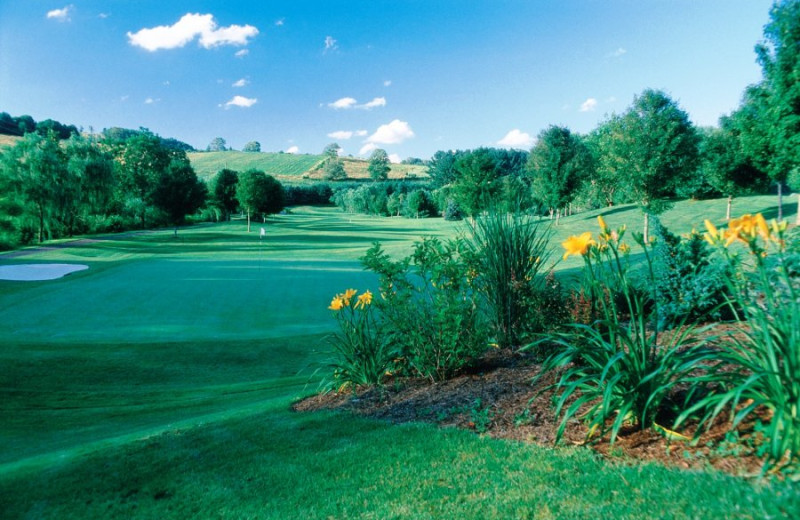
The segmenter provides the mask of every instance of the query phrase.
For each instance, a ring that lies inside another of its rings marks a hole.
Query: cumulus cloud
[[[224,104],[225,109],[235,106],[239,107],[246,108],[250,107],[257,103],[257,98],[247,98],[243,96],[235,95],[231,100]]]
[[[211,14],[189,14],[184,15],[178,22],[170,26],[161,26],[141,29],[135,33],[127,32],[129,43],[151,52],[163,49],[171,49],[183,47],[199,37],[199,45],[207,49],[224,45],[242,46],[247,44],[249,40],[257,35],[259,31],[256,27],[249,25],[232,25],[225,27],[219,27]]]
[[[327,134],[328,137],[339,140],[347,140],[351,138],[355,133],[351,131],[347,131],[342,130],[338,131],[335,131]]]
[[[70,14],[74,7],[73,5],[68,5],[63,8],[51,10],[47,12],[46,17],[49,19],[54,19],[61,22],[65,22],[70,21]]]
[[[241,49],[235,53],[235,57],[240,58],[242,58],[249,54],[249,50],[247,49]]]
[[[326,36],[324,44],[325,46],[325,52],[338,50],[338,42],[334,38],[330,36]]]
[[[233,83],[232,86],[237,88],[246,86],[248,83],[248,81],[244,78],[242,78]]]
[[[367,135],[368,134],[367,130],[357,130],[355,133],[356,136],[362,137]]]
[[[383,82],[383,84],[386,88],[387,87],[391,86],[392,82],[391,80],[387,80]]]
[[[292,154],[296,154],[299,153],[299,147],[295,145],[293,145],[286,150],[286,153]]]
[[[359,155],[361,156],[365,156],[371,154],[371,152],[378,148],[377,144],[371,143],[366,143],[359,151]]]
[[[596,109],[598,102],[595,98],[589,98],[581,104],[579,111],[582,112],[588,112],[593,111]]]
[[[358,106],[358,108],[363,108],[368,110],[373,108],[378,107],[386,106],[386,99],[383,97],[376,97],[371,101],[362,105]]]
[[[627,53],[627,50],[621,47],[619,47],[619,48],[612,52],[608,54],[607,53],[607,57],[612,58],[618,58],[622,56]]]
[[[383,97],[377,97],[367,103],[359,104],[355,98],[349,97],[345,97],[328,104],[329,107],[336,109],[354,109],[352,108],[368,110],[373,108],[386,106],[386,99]]]
[[[497,144],[504,147],[522,149],[530,148],[534,142],[534,138],[529,134],[518,129],[513,129],[506,134],[502,139],[497,142]]]
[[[415,135],[408,122],[402,121],[396,119],[391,122],[380,126],[367,140],[368,143],[383,144],[398,144],[403,142],[408,139],[413,138]]]
[[[347,109],[351,108],[357,104],[357,100],[351,97],[344,97],[332,103],[329,103],[328,106],[335,109]]]

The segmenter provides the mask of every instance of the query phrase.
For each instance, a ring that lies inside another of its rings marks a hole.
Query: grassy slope
[[[799,492],[781,485],[763,486],[716,474],[682,473],[653,466],[616,465],[593,458],[587,450],[553,450],[485,439],[467,432],[438,430],[424,425],[396,426],[334,414],[294,414],[287,410],[292,399],[310,390],[306,383],[324,357],[324,333],[334,326],[325,308],[333,292],[375,283],[354,261],[373,240],[382,240],[398,255],[420,234],[452,235],[461,227],[436,219],[421,221],[344,216],[333,209],[304,209],[269,222],[264,246],[238,222],[183,230],[176,241],[168,231],[119,238],[0,262],[47,261],[87,262],[92,268],[55,282],[0,283],[0,516],[7,519],[27,516],[57,518],[212,517],[510,518],[638,517],[687,518],[783,516],[800,506]],[[719,221],[724,214],[723,202],[683,203],[663,217],[675,230],[688,229],[706,216]],[[597,226],[591,213],[565,219],[553,240]],[[626,222],[633,229],[641,218],[633,208],[619,208],[605,214],[612,227]],[[774,198],[757,197],[739,201],[737,213],[769,208]]]
[[[213,178],[221,169],[226,168],[241,172],[250,169],[258,169],[283,181],[300,181],[304,179],[323,180],[322,165],[325,157],[320,155],[304,155],[272,153],[252,153],[233,151],[225,152],[196,152],[187,154],[199,177],[207,181]],[[389,179],[418,178],[427,177],[426,166],[393,164],[389,173]],[[349,179],[365,179],[370,177],[367,170],[368,161],[350,158],[343,158],[343,165]]]

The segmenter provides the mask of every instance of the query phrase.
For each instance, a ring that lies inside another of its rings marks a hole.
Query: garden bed
[[[473,369],[447,381],[435,384],[425,379],[414,378],[390,379],[382,390],[374,388],[360,388],[354,393],[350,390],[316,395],[294,404],[295,411],[338,410],[397,423],[418,421],[433,423],[443,427],[455,427],[467,429],[493,437],[552,446],[559,424],[551,408],[552,392],[538,392],[553,381],[553,374],[548,375],[535,386],[530,383],[540,370],[533,356],[499,349],[488,352]],[[571,421],[567,426],[560,444],[574,445],[585,444],[603,456],[623,462],[634,461],[652,461],[679,468],[699,470],[713,468],[735,475],[755,475],[761,471],[763,459],[756,456],[748,441],[754,436],[752,423],[742,425],[732,433],[725,418],[721,418],[708,432],[703,433],[696,443],[669,439],[654,430],[623,430],[612,446],[607,437],[586,443],[587,430],[580,421]]]

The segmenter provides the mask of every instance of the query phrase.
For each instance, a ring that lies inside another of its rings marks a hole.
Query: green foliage
[[[500,193],[502,185],[499,179],[499,169],[489,149],[483,148],[464,155],[457,160],[455,166],[457,173],[457,179],[452,185],[451,195],[467,215],[474,216],[493,204]]]
[[[392,365],[395,354],[377,319],[375,309],[372,303],[372,292],[366,291],[356,298],[357,291],[350,289],[333,297],[330,307],[339,326],[339,331],[332,336],[331,343],[334,348],[335,359],[328,366],[333,369],[332,378],[328,383],[328,389],[340,391],[349,386],[355,393],[357,385],[380,386]]]
[[[219,171],[212,181],[211,199],[211,203],[219,209],[224,220],[229,220],[231,214],[238,208],[238,201],[236,197],[236,189],[238,182],[238,172],[228,169],[224,169]]]
[[[220,137],[216,137],[209,143],[206,149],[207,152],[223,152],[227,150],[227,144],[225,139]]]
[[[246,143],[242,149],[243,152],[252,153],[257,153],[261,152],[261,144],[257,141],[251,141],[247,143]]]
[[[383,181],[387,179],[390,168],[390,163],[388,155],[385,150],[378,148],[373,151],[369,159],[368,171],[371,179],[375,181]]]
[[[326,161],[323,170],[323,177],[327,180],[342,180],[348,178],[341,159],[337,157],[329,157]]]
[[[469,364],[486,349],[487,341],[483,320],[478,303],[478,296],[471,286],[474,280],[462,255],[466,246],[461,240],[455,240],[444,243],[436,238],[427,238],[414,244],[414,253],[401,260],[393,261],[377,242],[361,261],[367,269],[379,275],[381,299],[377,303],[387,327],[387,333],[396,347],[406,369],[415,374],[436,381],[447,379]]]
[[[202,207],[205,203],[207,195],[207,188],[197,177],[188,160],[181,161],[173,160],[166,172],[162,176],[153,197],[155,205],[167,214],[170,223],[176,226],[182,223],[188,214],[192,214]]]
[[[545,228],[532,218],[516,213],[491,212],[477,219],[470,225],[470,264],[477,278],[477,286],[488,304],[488,314],[495,340],[501,347],[518,348],[528,333],[533,332],[529,326],[537,321],[530,319],[537,311],[533,306],[534,301],[543,288],[543,277],[539,271],[547,262],[550,255],[549,240],[552,233],[549,228]]]
[[[700,422],[709,424],[725,409],[729,410],[734,428],[746,418],[765,408],[767,425],[762,432],[766,439],[762,448],[768,460],[767,466],[782,466],[796,472],[800,467],[800,296],[794,258],[785,251],[786,227],[775,222],[769,228],[760,214],[753,217],[748,215],[732,220],[728,229],[721,233],[709,228],[709,239],[717,243],[723,257],[734,273],[727,280],[731,295],[730,306],[737,316],[740,334],[727,337],[719,346],[717,357],[725,370],[720,370],[712,380],[719,385],[713,392],[681,415],[679,423],[698,412],[702,415]],[[730,246],[733,241],[745,243],[749,255],[745,262]]]
[[[658,320],[662,327],[669,328],[682,323],[697,323],[704,320],[715,321],[732,318],[727,306],[728,294],[726,280],[731,274],[725,264],[711,261],[711,251],[702,235],[694,232],[683,238],[672,233],[657,219],[654,219],[654,234],[656,241],[653,250],[654,256],[655,296],[659,305]]]
[[[591,296],[592,305],[601,318],[590,324],[573,324],[567,332],[546,335],[546,339],[561,347],[545,360],[537,380],[550,371],[561,369],[557,382],[549,387],[555,389],[555,413],[562,417],[555,439],[560,439],[568,422],[577,417],[583,417],[589,427],[589,438],[610,432],[610,443],[614,443],[622,428],[627,426],[644,429],[656,426],[656,420],[665,412],[676,413],[683,409],[670,401],[670,391],[687,385],[686,400],[693,396],[696,382],[706,363],[714,359],[714,352],[692,338],[693,326],[682,327],[671,333],[661,331],[657,325],[658,308],[649,291],[639,291],[631,282],[628,246],[622,241],[626,230],[622,228],[612,232],[601,219],[601,232],[596,242],[589,233],[571,238],[564,244],[568,254],[581,254],[584,258],[584,291]],[[646,284],[654,284],[650,245],[639,235],[635,239],[644,252],[647,265]]]
[[[285,203],[285,195],[281,184],[271,176],[257,170],[249,170],[240,174],[236,189],[236,197],[241,207],[246,211],[248,219],[248,233],[250,229],[251,217],[256,214],[272,214],[280,212],[283,208]]]

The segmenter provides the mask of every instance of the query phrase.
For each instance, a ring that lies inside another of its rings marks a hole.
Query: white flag
[[[262,227],[260,230],[260,237],[262,237],[266,236],[266,232],[265,228]]]

